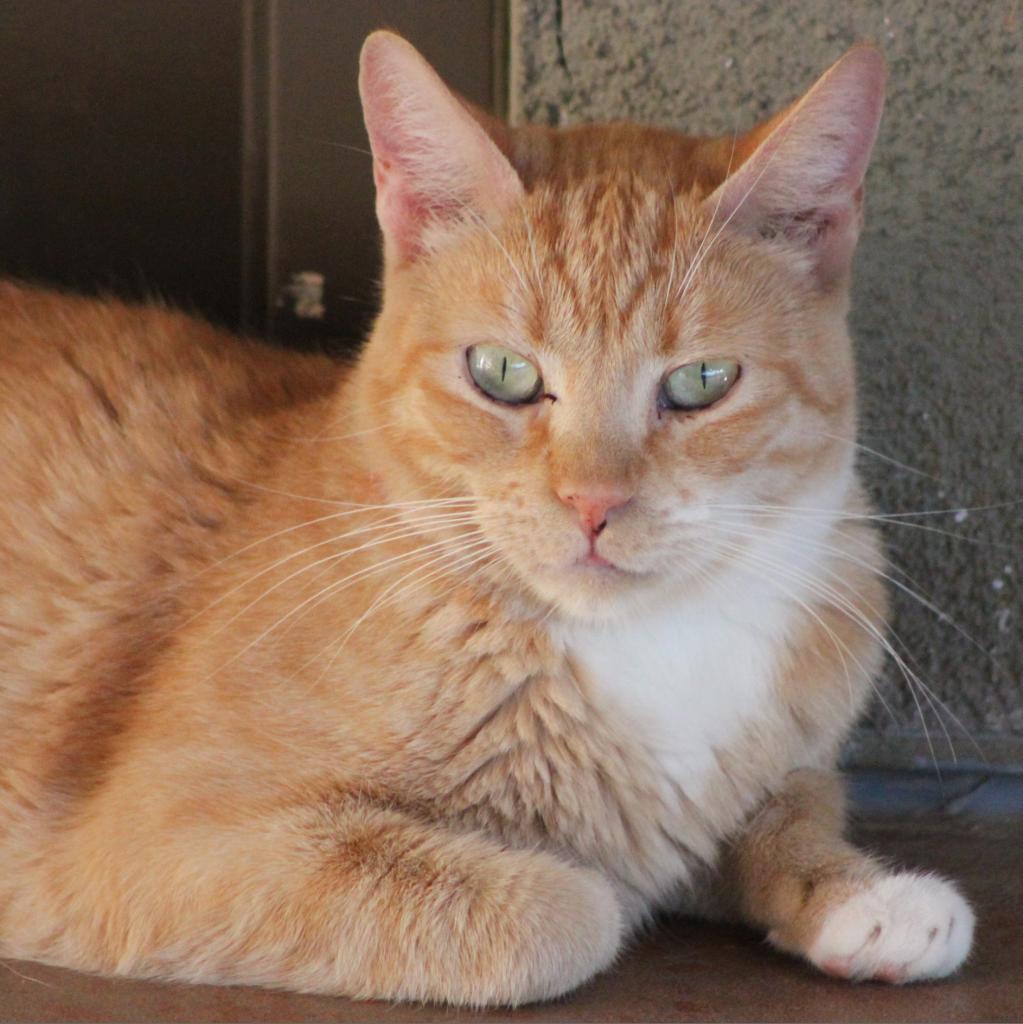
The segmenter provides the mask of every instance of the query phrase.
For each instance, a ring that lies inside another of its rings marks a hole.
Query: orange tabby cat
[[[880,555],[852,464],[856,404],[846,317],[850,261],[861,222],[862,184],[882,105],[884,65],[874,48],[855,47],[795,105],[738,140],[693,138],[629,124],[511,129],[462,104],[403,39],[376,32],[363,48],[361,82],[385,245],[384,309],[355,367],[244,343],[175,312],[60,296],[10,283],[0,288],[0,547],[0,953],[99,972],[275,986],[361,997],[513,1004],[562,994],[605,968],[654,909],[675,907],[742,917],[783,948],[834,974],[901,981],[945,975],[960,966],[971,946],[973,914],[948,881],[885,867],[843,841],[842,793],[831,765],[878,668],[885,620]]]

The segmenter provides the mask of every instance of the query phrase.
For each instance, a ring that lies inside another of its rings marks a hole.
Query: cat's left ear
[[[737,141],[734,158],[742,164],[704,202],[719,224],[726,223],[757,237],[782,241],[806,264],[823,288],[846,279],[862,222],[863,182],[882,112],[886,73],[884,59],[876,48],[865,44],[856,46],[830,68],[799,101]]]
[[[524,196],[523,186],[514,169],[461,100],[447,88],[438,75],[412,45],[393,33],[377,30],[366,39],[361,52],[359,85],[365,121],[373,153],[377,214],[385,239],[385,258],[389,267],[412,263],[424,252],[429,234],[469,215],[491,220]]]

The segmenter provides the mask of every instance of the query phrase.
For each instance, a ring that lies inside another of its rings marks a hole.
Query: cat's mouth
[[[612,577],[616,576],[637,578],[646,574],[626,567],[598,553],[594,548],[587,553],[582,555],[573,562],[570,567],[573,570],[579,571],[599,577]]]
[[[576,563],[588,567],[607,569],[617,571],[625,571],[608,559],[597,553],[595,549],[592,549]]]
[[[594,535],[589,538],[589,546],[587,551],[579,556],[575,564],[590,568],[626,572],[623,568],[597,551],[597,545],[599,541],[599,535]]]
[[[617,560],[614,553],[610,558],[594,551],[582,551],[563,559],[555,558],[543,561],[528,577],[530,586],[540,597],[551,602],[570,618],[597,621],[613,616],[622,608],[622,602],[638,599],[652,587],[657,588],[659,573],[646,567],[632,567]]]

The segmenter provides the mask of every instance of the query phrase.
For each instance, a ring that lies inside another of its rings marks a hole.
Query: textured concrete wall
[[[704,3],[684,0],[512,0],[511,109],[516,118],[554,123],[623,118],[670,125],[694,133],[726,133],[745,128],[797,96],[852,43],[868,38],[881,44],[890,64],[889,101],[868,183],[868,223],[858,255],[852,326],[857,342],[863,413],[861,442],[911,470],[863,452],[862,465],[880,509],[892,513],[967,508],[1023,498],[1023,299],[1023,6],[1015,0],[824,0]],[[959,758],[1023,766],[1023,517],[1020,507],[908,517],[887,529],[892,559],[944,614],[936,614],[899,592],[894,626],[930,695],[911,690],[892,670],[883,684],[885,706],[878,701],[853,747],[859,763],[930,763],[929,732],[939,761],[953,760],[945,729]]]

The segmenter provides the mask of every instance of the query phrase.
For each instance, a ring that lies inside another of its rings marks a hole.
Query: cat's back
[[[215,513],[196,497],[203,488],[227,493],[230,478],[273,461],[289,420],[324,401],[331,393],[343,370],[327,359],[295,355],[239,339],[196,318],[161,307],[86,298],[0,281],[0,488],[0,542],[14,559],[42,557],[34,542],[75,537],[97,560],[110,554],[111,524],[117,522],[120,545],[131,539],[122,529],[129,520],[139,528],[144,521],[166,534],[182,516],[194,524]]]
[[[0,426],[5,440],[15,443],[38,420],[46,424],[45,435],[90,433],[96,443],[124,438],[137,445],[146,441],[145,427],[161,424],[172,427],[176,441],[187,441],[189,432],[209,440],[215,432],[235,432],[253,417],[271,417],[328,394],[343,370],[327,358],[300,356],[242,339],[187,314],[161,306],[76,296],[0,279]]]
[[[163,308],[76,297],[0,281],[0,601],[0,749],[17,740],[20,761],[33,760],[29,748],[61,745],[70,715],[80,714],[83,732],[102,727],[103,709],[119,707],[124,690],[136,685],[172,624],[182,586],[230,540],[231,531],[254,499],[253,488],[287,452],[279,440],[296,418],[314,416],[339,381],[343,369],[327,359],[289,354],[238,339],[195,318]],[[11,759],[0,768],[0,820],[4,809],[4,790],[19,785]]]

